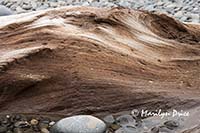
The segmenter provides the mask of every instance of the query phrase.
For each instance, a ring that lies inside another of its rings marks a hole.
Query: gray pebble
[[[104,117],[104,121],[108,124],[113,124],[115,121],[114,117],[111,115],[107,115],[109,116]]]
[[[14,125],[14,127],[18,128],[22,128],[29,127],[29,123],[25,121],[17,121]]]
[[[180,19],[183,15],[184,13],[182,11],[178,11],[178,12],[174,14],[174,18],[175,17]]]
[[[164,124],[166,127],[172,130],[178,127],[180,126],[178,125],[180,125],[178,121],[169,120],[171,121],[166,121]]]
[[[27,11],[25,10],[19,6],[16,8],[16,12],[19,13],[25,13]]]
[[[164,127],[160,127],[159,130],[161,133],[174,133],[174,131],[169,129],[168,128],[163,126]]]
[[[0,5],[0,16],[3,16],[12,15],[13,13],[10,9],[2,5]]]
[[[5,133],[7,131],[7,127],[3,126],[0,126],[0,133]]]
[[[125,125],[129,125],[130,124],[135,125],[136,123],[134,118],[130,115],[124,115],[117,117],[116,120],[117,123],[122,126]]]
[[[115,131],[115,133],[139,133],[139,130],[133,127],[129,126],[126,126],[122,127]]]
[[[29,10],[33,7],[29,4],[27,5],[23,5],[22,8],[26,10]]]
[[[159,133],[160,130],[159,127],[154,127],[151,129],[151,133]]]
[[[79,116],[74,116],[62,119],[55,124],[51,129],[51,133],[83,133],[104,133],[106,130],[106,124],[101,120],[95,117],[88,115],[77,115]]]

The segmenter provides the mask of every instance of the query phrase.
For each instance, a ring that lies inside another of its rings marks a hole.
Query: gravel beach
[[[200,94],[199,90],[200,60],[200,16],[200,0],[143,0],[139,1],[133,0],[40,0],[0,0],[0,16],[6,16],[14,14],[19,14],[7,17],[0,17],[0,108],[1,112],[0,117],[0,133],[120,133],[200,133]],[[184,24],[160,13],[165,13],[183,22],[196,23],[194,24]],[[35,13],[33,12],[57,7],[58,10],[48,10]],[[95,7],[118,7],[110,9],[104,8],[92,8]],[[132,10],[122,7],[126,7],[140,10]],[[71,7],[68,6],[83,6],[85,7]],[[158,14],[150,13],[152,12],[158,12]],[[32,12],[28,14],[22,13]],[[142,11],[146,10],[151,12]]]
[[[200,0],[0,0],[0,4],[5,6],[12,10],[13,12],[17,14],[22,13],[34,11],[47,9],[48,8],[55,8],[65,6],[84,6],[103,7],[116,7],[118,6],[131,8],[135,9],[144,10],[155,12],[159,12],[167,14],[183,22],[187,22],[200,23]],[[2,12],[1,9],[0,12]]]

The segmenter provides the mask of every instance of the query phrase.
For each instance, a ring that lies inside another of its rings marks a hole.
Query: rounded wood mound
[[[55,9],[10,16],[4,17],[0,17],[0,109],[1,113],[27,113],[36,114],[40,113],[54,115],[59,114],[67,116],[77,114],[90,114],[98,116],[103,116],[112,113],[117,113],[134,109],[155,109],[159,108],[164,110],[175,109],[190,109],[200,106],[200,25],[184,24],[177,21],[163,14],[154,14],[147,12],[134,10],[123,8],[104,8],[104,9],[88,7],[64,7],[66,8]]]

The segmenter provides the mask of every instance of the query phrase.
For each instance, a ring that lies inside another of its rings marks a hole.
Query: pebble
[[[193,19],[193,22],[200,22],[200,15],[196,14],[191,14],[191,18]]]
[[[181,21],[186,22],[188,18],[189,17],[184,16],[180,18]]]
[[[23,5],[22,8],[26,10],[29,10],[33,7],[29,4],[27,5]]]
[[[125,125],[131,125],[129,124],[134,125],[136,124],[136,123],[134,118],[130,115],[122,115],[118,117],[117,116],[116,120],[118,124],[122,126]]]
[[[38,120],[34,119],[32,119],[30,123],[32,124],[30,125],[37,125],[39,123]]]
[[[49,132],[46,128],[42,128],[41,131],[41,133],[49,133]]]
[[[6,115],[6,118],[9,119],[12,117],[10,115]]]
[[[21,119],[21,115],[16,115],[15,118],[17,121]]]
[[[5,133],[7,131],[7,127],[3,126],[0,126],[0,133]]]
[[[179,127],[179,122],[171,120],[170,121],[166,121],[164,124],[167,128],[172,130],[178,127]]]
[[[2,5],[0,5],[0,16],[3,16],[12,15],[13,13],[10,9]]]
[[[31,3],[32,9],[36,9],[37,7],[37,3],[33,1],[31,1]]]
[[[18,128],[22,128],[29,127],[29,123],[25,121],[19,121],[15,123],[14,126],[14,127]]]
[[[164,127],[160,127],[159,130],[161,133],[174,133],[174,131],[169,129],[168,128],[163,126]]]
[[[51,133],[62,133],[60,132],[67,133],[80,133],[78,132],[85,133],[104,133],[106,130],[106,124],[101,120],[93,116],[87,115],[76,115],[78,116],[74,116],[62,119],[55,124],[51,129]]]
[[[51,126],[55,125],[55,122],[53,121],[52,120],[49,124],[49,126]]]
[[[111,115],[109,115],[105,117],[104,118],[103,120],[108,124],[113,124],[115,121],[114,117]]]
[[[49,125],[44,123],[40,123],[39,125],[40,129],[44,128],[48,128],[49,126]]]
[[[58,5],[56,2],[51,2],[49,3],[50,7],[56,8]]]
[[[115,133],[139,133],[139,130],[133,127],[129,126],[126,126],[122,127],[115,131]]]
[[[173,15],[175,16],[173,17],[180,18],[184,15],[182,11],[178,11],[178,12]]]
[[[120,128],[121,126],[115,123],[113,124],[111,124],[110,127],[112,130],[116,130]]]
[[[17,13],[25,13],[26,12],[22,7],[18,6],[16,9]]]
[[[20,128],[14,128],[14,133],[23,133],[23,130]]]
[[[159,129],[160,131],[159,127],[154,127],[151,129],[151,133],[159,133]]]

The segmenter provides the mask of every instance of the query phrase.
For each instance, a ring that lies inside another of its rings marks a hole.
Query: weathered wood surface
[[[140,108],[154,109],[161,108],[166,110],[174,108],[179,109],[188,109],[199,106],[200,100],[200,25],[195,25],[183,24],[172,19],[164,15],[157,15],[146,12],[120,8],[104,9],[77,7],[70,7],[55,10],[43,11],[0,18],[0,109],[1,113],[14,113],[18,112],[31,113],[64,114],[64,115],[79,114],[93,114],[97,116]]]

